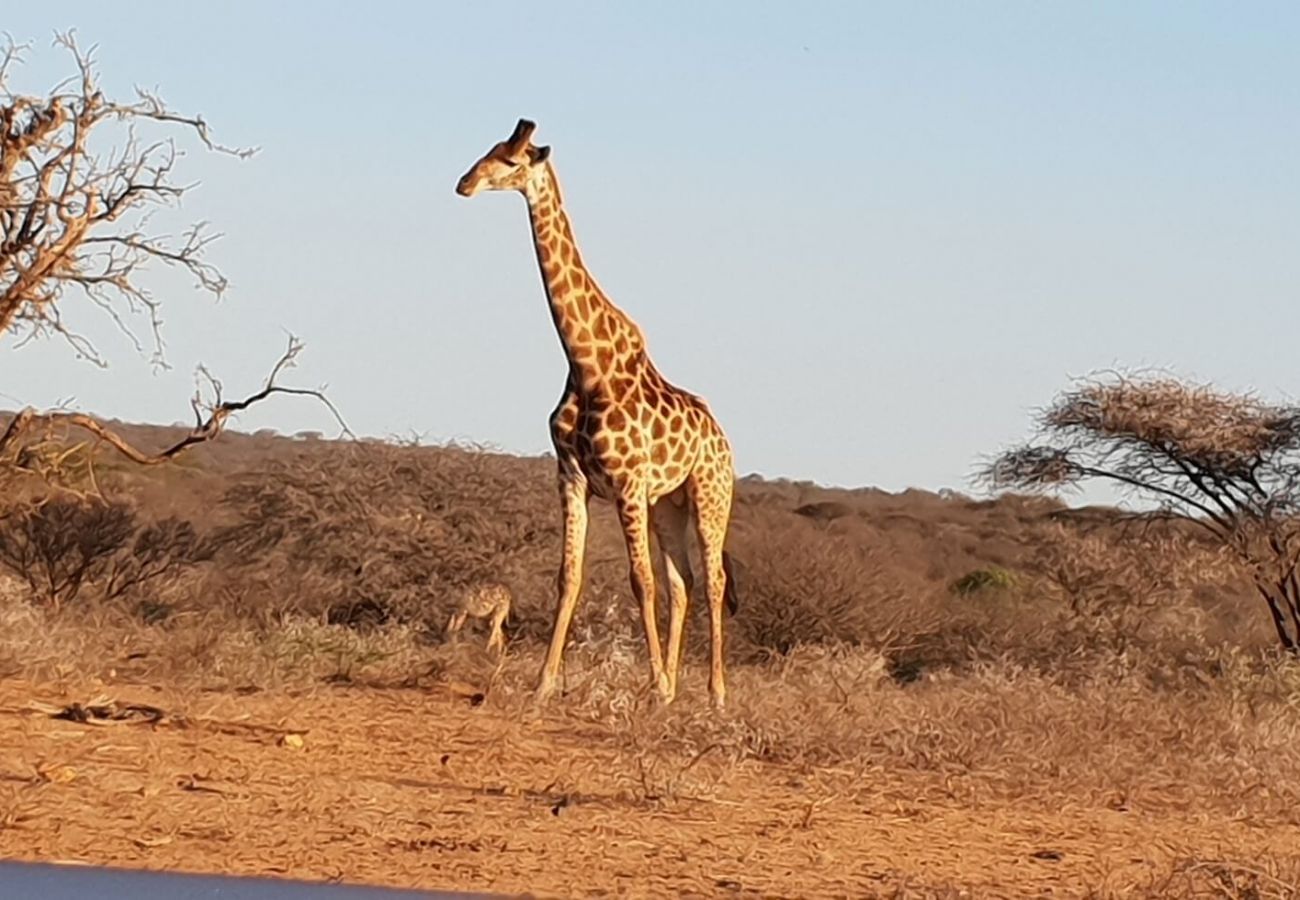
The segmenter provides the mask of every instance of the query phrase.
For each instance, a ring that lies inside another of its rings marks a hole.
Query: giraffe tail
[[[722,557],[722,563],[725,576],[725,586],[724,599],[727,613],[732,616],[736,615],[739,608],[739,600],[733,573],[731,555],[723,550]]]

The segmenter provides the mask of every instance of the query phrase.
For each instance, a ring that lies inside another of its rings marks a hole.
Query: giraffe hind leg
[[[722,566],[726,582],[726,588],[724,596],[727,613],[734,617],[739,610],[739,598],[732,567],[732,557],[725,549],[722,553]]]
[[[625,497],[618,500],[617,505],[629,557],[632,590],[640,604],[650,665],[652,684],[666,702],[671,700],[670,684],[663,665],[663,649],[659,639],[650,534],[649,510],[643,492],[638,496]]]
[[[665,667],[669,691],[667,699],[671,700],[676,694],[684,636],[684,630],[693,584],[693,578],[689,562],[688,537],[690,522],[689,508],[685,504],[686,498],[683,492],[659,499],[651,513],[655,532],[663,555],[671,604]]]
[[[710,637],[710,668],[709,689],[713,706],[720,708],[725,704],[726,693],[724,671],[723,620],[728,601],[727,566],[724,562],[724,545],[730,519],[734,478],[728,461],[726,466],[719,465],[703,472],[694,474],[688,482],[693,503],[697,536],[699,540],[709,602]]]

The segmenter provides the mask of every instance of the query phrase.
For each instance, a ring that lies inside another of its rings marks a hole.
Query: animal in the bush
[[[461,630],[469,618],[490,620],[490,628],[487,647],[500,653],[504,651],[505,641],[503,626],[510,612],[513,602],[512,592],[508,586],[497,582],[491,582],[471,586],[463,591],[446,627],[446,636],[450,638]]]
[[[536,251],[554,324],[569,362],[568,383],[550,418],[564,512],[564,546],[552,636],[537,686],[537,698],[544,701],[557,687],[566,638],[580,596],[590,499],[592,495],[615,503],[629,555],[633,593],[640,603],[653,683],[666,703],[675,697],[684,623],[693,580],[687,553],[692,524],[700,547],[709,604],[711,648],[709,692],[716,707],[724,704],[723,607],[733,606],[723,551],[731,514],[735,477],[731,444],[703,399],[668,382],[652,363],[641,328],[603,293],[581,260],[548,147],[531,143],[535,124],[522,118],[509,138],[493,146],[458,180],[457,193],[469,197],[483,191],[516,191],[526,198]],[[666,655],[659,642],[650,529],[654,529],[663,550],[670,589],[671,610]]]

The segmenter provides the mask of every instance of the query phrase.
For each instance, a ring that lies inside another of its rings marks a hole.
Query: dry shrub
[[[1300,670],[1259,654],[1208,646],[1180,655],[1162,652],[1160,644],[1127,654],[1096,654],[1030,667],[1008,657],[923,669],[905,684],[896,676],[897,650],[868,647],[799,645],[784,655],[730,667],[730,707],[719,717],[705,703],[706,672],[700,662],[687,662],[678,703],[663,709],[651,692],[638,628],[622,627],[576,634],[565,668],[565,695],[549,714],[568,722],[573,730],[618,745],[627,756],[622,787],[635,800],[704,795],[725,781],[735,762],[746,759],[844,774],[835,791],[869,791],[891,772],[933,771],[952,794],[969,802],[1016,797],[1047,805],[1069,800],[1124,808],[1240,809],[1293,822],[1299,798],[1294,777],[1300,728],[1293,711],[1300,694]],[[159,625],[124,619],[110,607],[90,607],[74,616],[34,605],[11,590],[0,596],[0,673],[62,678],[95,675],[228,689],[274,688],[331,682],[389,687],[466,681],[496,707],[527,716],[542,648],[532,641],[513,641],[500,662],[477,642],[430,643],[422,628],[391,623],[363,631],[293,614],[264,624],[234,620],[226,609],[180,611]]]
[[[554,514],[554,491],[545,489],[526,462],[471,449],[447,448],[438,451],[366,442],[329,454],[240,474],[225,494],[224,507],[233,522],[222,529],[223,559],[238,569],[232,590],[259,578],[288,587],[288,594],[253,601],[321,616],[339,623],[399,621],[431,624],[445,622],[457,588],[488,580],[505,580],[534,590],[516,590],[521,597],[533,594],[558,555],[558,519]],[[536,628],[536,611],[521,603],[520,619]]]
[[[1019,586],[1019,580],[1013,571],[995,565],[984,568],[974,569],[954,581],[950,587],[951,592],[963,598],[992,591],[995,592],[1013,590]]]
[[[861,543],[852,536],[818,529],[796,521],[783,527],[749,528],[736,542],[736,555],[745,561],[739,612],[731,628],[741,659],[760,658],[769,653],[786,654],[802,644],[863,644],[880,647],[893,644],[900,633],[924,627],[923,600],[932,588],[924,582],[896,569],[882,549]]]
[[[1160,640],[1164,630],[1180,633],[1182,639],[1197,635],[1196,611],[1185,601],[1200,588],[1230,589],[1230,583],[1242,581],[1242,574],[1224,549],[1170,527],[1135,525],[1112,535],[1064,524],[1051,524],[1034,535],[1038,551],[1029,567],[1039,578],[1039,589],[1051,600],[1058,602],[1069,612],[1065,628],[1078,632],[1090,632],[1106,639],[1109,648],[1121,653],[1135,641],[1149,645]]]
[[[1125,532],[1108,510],[1057,523],[1060,506],[1010,499],[981,503],[875,492],[839,492],[746,480],[741,485],[731,549],[739,567],[740,611],[728,624],[730,705],[720,718],[704,702],[706,630],[692,625],[680,702],[664,710],[654,700],[619,532],[608,509],[594,504],[588,586],[566,659],[565,696],[548,714],[627,753],[624,791],[633,798],[706,795],[741,758],[850,774],[836,790],[871,790],[889,770],[937,772],[960,797],[1014,796],[1035,801],[1210,808],[1295,817],[1298,671],[1263,654],[1239,571],[1172,525]],[[91,676],[234,689],[345,683],[388,687],[466,682],[492,707],[525,714],[549,630],[560,536],[552,463],[462,449],[285,442],[290,450],[259,444],[253,466],[226,485],[218,465],[169,479],[145,504],[195,522],[194,542],[218,530],[221,566],[169,569],[154,580],[169,591],[170,615],[143,619],[111,604],[84,602],[63,613],[34,600],[29,586],[0,592],[0,672],[42,677]],[[459,586],[488,579],[513,581],[519,620],[501,662],[474,640],[447,646],[439,635]],[[948,588],[963,574],[997,567],[1016,574],[1016,585],[959,597]],[[794,509],[836,497],[855,514],[814,522]],[[705,614],[697,592],[695,622]]]
[[[66,497],[55,497],[37,505],[13,507],[0,520],[0,565],[25,581],[35,595],[56,608],[80,597],[83,587],[94,585],[98,600],[114,600],[139,593],[214,555],[214,544],[201,538],[191,523],[173,517],[141,525],[133,509],[125,503]]]
[[[933,672],[904,687],[889,676],[889,660],[870,648],[802,646],[786,656],[732,669],[727,712],[717,717],[704,701],[705,673],[697,663],[686,667],[680,701],[666,708],[656,703],[634,641],[608,652],[577,646],[569,659],[564,700],[550,714],[570,723],[571,729],[616,743],[630,758],[622,777],[629,797],[706,796],[743,759],[775,763],[801,770],[841,773],[835,790],[851,794],[873,791],[895,772],[909,778],[919,771],[937,774],[944,796],[975,804],[1016,798],[1052,808],[1064,800],[1123,810],[1211,809],[1294,823],[1300,795],[1294,777],[1300,726],[1292,711],[1300,690],[1300,670],[1273,660],[1226,650],[1185,664],[1170,663],[1163,684],[1129,676],[1116,661],[1093,660],[1089,676],[1068,683],[1049,672],[1032,672],[1004,663],[974,666],[965,672]],[[487,687],[487,702],[529,717],[538,652],[511,655],[501,671],[454,662],[452,671]]]
[[[0,563],[27,582],[33,592],[52,605],[59,605],[75,599],[85,582],[100,577],[108,567],[110,559],[125,547],[135,527],[134,515],[126,505],[83,501],[70,499],[54,499],[36,507],[11,509],[0,522]]]
[[[1168,873],[1156,878],[1146,885],[1147,895],[1182,900],[1289,900],[1300,898],[1300,866],[1293,861],[1288,865],[1274,860],[1237,861],[1225,859],[1210,859],[1187,856],[1174,862]],[[1100,897],[1119,896],[1118,892],[1095,892],[1092,896]],[[1123,895],[1130,896],[1132,892],[1127,890]]]
[[[1267,403],[1250,394],[1232,394],[1169,378],[1112,374],[1081,381],[1038,416],[1036,442],[1006,451],[986,466],[981,477],[992,487],[1053,490],[1101,480],[1157,506],[1165,514],[1209,535],[1248,569],[1259,595],[1265,602],[1280,646],[1300,656],[1300,407]]]
[[[27,592],[13,582],[7,588],[0,583],[0,676],[21,674],[29,678],[54,679],[96,677],[219,689],[250,689],[301,688],[323,683],[369,684],[388,686],[418,683],[440,670],[435,655],[417,630],[397,624],[364,632],[299,616],[289,616],[271,625],[234,621],[221,612],[179,611],[152,621],[123,616],[114,605],[92,605],[72,612],[54,610],[31,603]]]
[[[214,558],[217,547],[214,541],[198,533],[193,524],[175,517],[167,517],[138,528],[127,552],[116,554],[109,568],[102,593],[106,600],[130,595],[147,586],[164,583],[178,577],[184,570]]]
[[[877,492],[839,492],[743,480],[731,548],[737,564],[741,609],[727,624],[729,658],[735,666],[814,646],[861,645],[881,653],[896,681],[912,684],[929,673],[1005,664],[1068,679],[1086,679],[1098,659],[1125,653],[1127,672],[1154,672],[1222,636],[1248,645],[1258,636],[1235,623],[1238,572],[1173,529],[1149,529],[1152,540],[1140,543],[1099,514],[1086,517],[1091,531],[1048,520],[1061,506],[1016,498],[980,503]],[[456,447],[430,448],[373,443],[266,446],[262,441],[254,465],[221,485],[221,472],[202,468],[166,480],[166,493],[130,485],[151,507],[207,516],[211,542],[177,518],[154,544],[179,547],[173,556],[156,556],[138,539],[137,571],[168,591],[167,602],[139,605],[135,614],[153,620],[179,615],[178,628],[252,627],[268,635],[296,617],[367,632],[409,625],[436,643],[460,587],[490,580],[510,583],[517,601],[509,636],[519,650],[548,639],[561,537],[552,463]],[[584,600],[570,635],[577,646],[644,655],[639,618],[628,589],[625,550],[611,512],[597,501],[594,505]],[[698,582],[686,654],[693,662],[708,657],[702,584]],[[815,523],[794,511],[831,495],[855,514]],[[968,573],[1003,573],[997,590],[953,596],[952,583]],[[195,545],[219,548],[219,566],[194,568],[179,562],[202,557]],[[114,583],[134,582],[133,569],[118,566]]]
[[[943,502],[934,508],[953,523],[918,514],[854,515],[819,524],[793,513],[798,504],[777,485],[754,491],[772,500],[757,503],[743,484],[731,547],[737,563],[742,608],[726,627],[732,663],[760,660],[807,645],[865,645],[883,652],[896,679],[911,682],[925,673],[1005,659],[1036,670],[1084,670],[1091,655],[1122,653],[1138,631],[1158,645],[1170,622],[1180,622],[1184,635],[1169,645],[1171,652],[1201,639],[1200,609],[1189,577],[1173,583],[1143,574],[1135,544],[1121,564],[1105,555],[1128,540],[1106,531],[1084,544],[1064,527],[1042,527],[1043,516],[1060,508],[1052,504]],[[460,587],[489,580],[510,582],[518,599],[511,638],[524,644],[547,640],[561,536],[551,463],[464,449],[364,444],[310,451],[239,474],[224,496],[223,566],[204,587],[204,607],[270,628],[284,615],[312,615],[327,623],[367,629],[403,623],[441,630]],[[594,505],[585,597],[572,631],[574,642],[593,646],[629,640],[633,652],[643,653],[636,608],[629,595],[624,550],[612,518],[599,502]],[[953,572],[1005,572],[1016,585],[970,598],[950,595]],[[687,657],[699,661],[707,652],[702,584],[697,586]],[[1193,552],[1192,543],[1149,546],[1156,559]],[[1069,570],[1070,564],[1106,577],[1085,590],[1069,580],[1092,577]],[[984,564],[972,570],[985,548],[1008,565]],[[1126,622],[1140,607],[1139,627],[1131,634]],[[1056,564],[1056,582],[1043,570]],[[1157,595],[1165,610],[1151,610]]]

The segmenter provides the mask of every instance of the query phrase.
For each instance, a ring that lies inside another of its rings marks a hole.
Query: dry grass
[[[1300,827],[1300,669],[1272,653],[1267,626],[1239,570],[1215,550],[1176,528],[1148,523],[1136,530],[1106,510],[1070,512],[1050,501],[1009,498],[988,503],[919,493],[848,492],[744,479],[733,538],[743,605],[729,627],[730,701],[725,716],[713,716],[704,699],[705,630],[696,605],[680,702],[661,709],[648,691],[637,615],[627,598],[622,553],[607,510],[596,511],[587,597],[575,626],[562,701],[546,717],[555,732],[598,742],[617,761],[604,776],[610,795],[629,805],[694,802],[734,791],[736,771],[796,772],[837,804],[891,784],[921,784],[903,804],[915,812],[933,803],[965,809],[1077,810],[1232,821],[1263,829]],[[546,637],[559,535],[550,463],[464,449],[350,445],[232,436],[161,485],[130,470],[100,474],[110,489],[130,495],[145,516],[185,518],[223,549],[147,594],[50,608],[13,578],[0,587],[0,676],[53,684],[166,685],[169,690],[269,696],[336,689],[445,691],[506,722],[531,721],[530,693]],[[1297,860],[1274,853],[1214,859],[1208,848],[1195,845],[1140,883],[1126,873],[1123,888],[1163,896],[1286,897]],[[500,661],[477,641],[446,643],[441,632],[461,587],[486,579],[509,581],[518,599],[507,654]],[[958,896],[964,881],[909,880],[900,869],[897,896]],[[1122,894],[1101,873],[1090,884],[1098,897]],[[813,504],[836,504],[836,516],[809,516]],[[583,775],[573,774],[566,790],[583,793]],[[216,474],[238,460],[245,466],[236,476]]]
[[[1145,666],[1120,656],[1074,664],[1068,679],[1003,661],[978,662],[961,671],[941,670],[907,682],[891,676],[890,659],[868,647],[806,645],[766,662],[735,667],[727,715],[715,718],[703,698],[704,666],[688,666],[683,702],[661,709],[646,685],[640,638],[631,628],[573,648],[558,716],[607,731],[618,746],[652,766],[670,766],[708,752],[719,764],[746,759],[865,773],[926,771],[942,775],[952,795],[964,800],[1017,800],[1051,805],[1069,801],[1120,809],[1199,809],[1300,825],[1296,746],[1300,746],[1300,670],[1240,651],[1206,648],[1202,655]],[[9,601],[0,624],[0,672],[59,683],[97,674],[109,682],[164,684],[225,691],[304,690],[323,683],[373,688],[431,687],[452,682],[474,686],[489,707],[513,716],[527,716],[542,649],[526,642],[500,661],[477,645],[440,645],[409,625],[390,625],[363,632],[296,616],[269,628],[204,628],[191,625],[116,627],[102,620],[60,621],[22,602]]]

